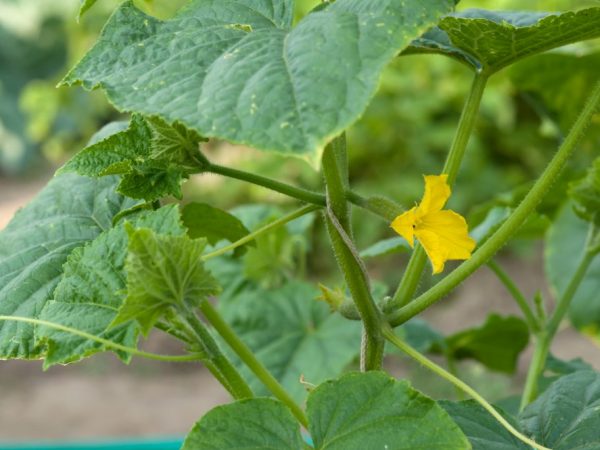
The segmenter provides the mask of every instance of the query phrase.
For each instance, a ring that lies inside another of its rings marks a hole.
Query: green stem
[[[473,80],[468,97],[462,111],[458,126],[445,163],[441,173],[448,176],[447,181],[450,187],[454,184],[468,145],[469,140],[475,125],[482,97],[489,77],[481,72],[477,72]],[[420,245],[415,248],[399,285],[393,297],[386,307],[387,312],[407,305],[415,294],[428,258]]]
[[[205,261],[221,255],[233,250],[251,241],[257,237],[269,231],[270,231],[320,208],[319,206],[313,205],[306,205],[286,215],[275,221],[271,222],[247,235],[233,243],[206,254],[202,256],[202,260]]]
[[[299,188],[283,182],[259,175],[207,162],[203,162],[198,169],[200,173],[207,172],[213,173],[258,185],[313,205],[322,206],[326,206],[326,197],[321,193],[311,191],[303,188]],[[360,207],[369,211],[387,221],[390,221],[389,215],[377,204],[372,204],[372,201],[348,189],[345,194],[348,201]]]
[[[246,365],[269,390],[274,396],[288,406],[291,411],[298,420],[304,427],[308,427],[308,422],[304,411],[298,406],[287,392],[281,385],[261,363],[254,354],[229,326],[214,307],[207,300],[201,303],[200,308],[205,317],[208,321]]]
[[[492,415],[507,431],[520,440],[538,450],[550,450],[529,438],[518,431],[486,400],[476,391],[468,385],[408,345],[395,335],[391,327],[385,327],[383,333],[387,340],[409,356],[427,368],[452,384],[470,396]]]
[[[72,334],[101,344],[109,348],[127,353],[132,355],[154,360],[169,362],[199,361],[205,356],[201,354],[179,355],[163,355],[142,351],[132,347],[128,347],[96,336],[80,330],[43,320],[24,317],[0,315],[0,321],[10,321],[28,323],[32,325],[45,326],[57,330]]]
[[[204,325],[192,311],[181,311],[182,315],[193,331],[196,335],[198,344],[202,347],[205,354],[206,354],[205,365],[230,393],[234,399],[252,398],[254,395],[250,387],[231,363],[222,352],[213,338]]]
[[[255,184],[302,201],[308,203],[321,206],[325,206],[326,202],[324,194],[297,187],[267,177],[215,164],[209,163],[208,167],[203,167],[203,171],[221,175]]]
[[[368,277],[354,246],[350,221],[350,211],[346,197],[346,193],[348,189],[347,166],[345,143],[345,136],[341,135],[327,146],[323,154],[323,172],[327,189],[327,213],[325,217],[328,231],[336,257],[362,321],[364,329],[361,356],[361,370],[380,370],[382,365],[384,345],[384,340],[381,334],[381,315],[371,295]]]
[[[558,176],[576,147],[598,106],[600,102],[600,81],[594,89],[588,101],[573,127],[540,177],[519,205],[499,228],[471,257],[438,283],[409,304],[403,307],[389,316],[390,323],[394,326],[400,325],[435,303],[441,299],[482,265],[486,263],[513,235],[535,209]]]
[[[545,328],[537,334],[534,352],[528,371],[524,390],[521,401],[521,410],[530,403],[537,397],[538,385],[538,381],[544,370],[552,342],[558,330],[560,324],[564,318],[577,291],[595,257],[595,253],[590,250],[590,246],[591,238],[594,234],[595,226],[591,224],[588,238],[583,256],[565,290],[559,299],[556,307]]]
[[[533,312],[527,300],[508,274],[502,269],[502,267],[493,260],[489,260],[487,264],[497,277],[501,281],[518,305],[523,313],[531,331],[535,332],[539,331],[541,327],[539,321]]]

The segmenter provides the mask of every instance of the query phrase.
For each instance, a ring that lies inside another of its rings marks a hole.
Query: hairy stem
[[[551,345],[561,322],[565,316],[573,299],[591,264],[595,257],[595,253],[590,250],[590,246],[591,238],[594,233],[595,226],[591,223],[588,240],[585,247],[583,255],[574,273],[565,290],[559,299],[556,308],[547,323],[545,329],[541,330],[536,336],[534,352],[528,371],[524,391],[521,400],[521,410],[530,403],[537,397],[538,385],[538,381],[544,370]]]
[[[384,340],[381,334],[381,315],[371,295],[368,277],[357,253],[352,238],[350,215],[350,211],[346,197],[346,191],[348,187],[347,162],[345,143],[345,136],[343,135],[330,143],[326,148],[323,155],[323,172],[327,189],[327,212],[325,219],[331,242],[340,268],[352,295],[353,300],[360,315],[364,327],[361,357],[361,370],[380,370],[383,361]]]
[[[531,331],[535,332],[540,330],[540,324],[538,319],[534,313],[525,297],[507,273],[502,268],[502,267],[493,260],[489,260],[487,264],[492,271],[503,284],[507,290],[511,295],[521,310]]]
[[[464,392],[475,400],[485,409],[508,431],[514,436],[523,442],[539,450],[549,450],[549,449],[537,443],[521,433],[517,430],[486,400],[476,391],[468,385],[411,347],[395,335],[391,327],[386,327],[383,332],[387,340],[409,356],[459,389]]]
[[[215,341],[199,318],[191,311],[181,311],[182,315],[197,337],[197,342],[201,347],[206,355],[205,361],[205,365],[230,393],[234,399],[253,398],[254,394],[249,386],[226,356],[222,352]]]
[[[481,72],[477,72],[472,83],[469,94],[460,117],[458,127],[449,151],[442,173],[448,175],[447,183],[452,186],[456,178],[466,151],[467,145],[475,125],[482,97],[489,77]],[[411,256],[407,268],[393,297],[386,307],[386,312],[405,306],[410,302],[418,287],[427,259],[423,246],[418,245]]]
[[[482,265],[486,263],[513,235],[535,209],[560,173],[573,152],[600,103],[600,81],[594,89],[586,105],[573,127],[544,171],[519,205],[498,229],[471,257],[438,283],[409,304],[389,315],[390,322],[393,326],[397,326],[405,322],[441,299]]]
[[[200,306],[203,315],[244,363],[270,391],[273,395],[287,406],[298,420],[304,427],[308,427],[308,422],[304,411],[298,406],[287,392],[255,356],[254,354],[229,326],[214,307],[208,301],[204,301]]]
[[[237,248],[251,241],[261,235],[316,210],[320,209],[320,206],[310,204],[302,207],[284,216],[279,219],[269,223],[238,240],[228,245],[206,254],[202,256],[202,260],[205,261],[224,254]]]

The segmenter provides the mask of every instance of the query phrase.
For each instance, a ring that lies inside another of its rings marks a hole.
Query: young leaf
[[[600,7],[593,7],[575,12],[553,13],[490,11],[478,9],[468,9],[443,18],[437,27],[430,30],[412,43],[405,53],[440,53],[452,57],[477,69],[482,69],[489,73],[493,73],[523,58],[572,43],[600,37]]]
[[[564,206],[548,231],[545,244],[545,272],[551,288],[557,298],[563,293],[581,260],[588,232],[589,224],[580,219],[574,212],[572,203],[567,202]],[[592,335],[598,336],[600,328],[600,298],[597,294],[600,290],[600,258],[596,258],[592,263],[577,290],[572,300],[569,312],[570,319],[574,326]]]
[[[224,239],[230,242],[234,242],[249,234],[249,231],[238,218],[220,209],[204,203],[191,203],[184,207],[182,213],[182,220],[188,231],[188,235],[193,238],[205,237],[210,245],[214,245]],[[239,246],[236,250],[239,255],[244,248]]]
[[[398,381],[381,372],[370,372],[366,373],[350,373],[336,380],[326,382],[317,387],[309,396],[307,404],[307,413],[309,421],[309,429],[316,449],[339,450],[390,449],[401,448],[405,449],[454,450],[471,448],[468,440],[456,424],[436,402],[415,390],[405,381]]]
[[[394,0],[338,0],[307,16],[292,30],[293,0],[194,0],[171,20],[160,21],[143,14],[129,0],[119,8],[108,22],[98,42],[63,80],[64,85],[80,84],[89,89],[102,86],[113,104],[123,110],[161,116],[168,121],[179,121],[205,136],[221,138],[262,149],[317,158],[326,143],[359,118],[375,92],[381,71],[394,56],[451,9],[453,2],[449,0],[427,0],[405,3]]]
[[[169,195],[181,198],[181,184],[198,166],[197,160],[202,159],[198,147],[201,137],[179,124],[170,125],[158,118],[145,119],[139,115],[134,115],[127,129],[111,135],[85,148],[64,165],[61,171],[66,172],[73,171],[85,176],[98,177],[117,174],[122,175],[122,180],[118,187],[118,191],[132,198],[139,198],[151,201]]]
[[[45,304],[50,300],[63,272],[63,265],[73,250],[93,240],[102,232],[111,228],[112,218],[122,210],[133,206],[134,202],[114,192],[117,180],[113,177],[95,180],[71,174],[64,174],[54,178],[34,200],[16,214],[10,223],[0,234],[0,314],[33,318],[38,318]],[[34,342],[34,327],[28,324],[13,322],[0,322],[0,358],[24,358],[31,359],[43,356],[44,350]]]
[[[54,292],[53,301],[46,303],[40,315],[40,319],[74,328],[129,347],[135,347],[138,335],[138,327],[132,322],[108,329],[123,302],[126,276],[124,266],[127,253],[128,237],[124,222],[120,222],[117,226],[104,232],[86,246],[77,249],[71,253],[63,267],[63,276]],[[45,366],[76,361],[105,349],[104,345],[53,328],[41,326],[36,329],[36,340],[47,345]],[[149,228],[160,234],[182,235],[185,231],[179,221],[179,212],[177,206],[168,206],[155,211],[145,211],[126,218],[131,226]],[[116,352],[123,360],[128,361],[131,355],[120,352]]]
[[[281,288],[268,290],[256,289],[227,300],[227,304],[219,304],[234,329],[253,351],[257,357],[282,384],[295,399],[300,400],[306,396],[306,390],[300,381],[302,376],[310,384],[317,384],[328,378],[338,376],[357,355],[360,345],[361,328],[359,323],[346,320],[337,314],[331,314],[327,305],[315,300],[319,293],[313,286],[298,281],[291,281]],[[244,366],[239,368],[249,381],[254,391],[265,393],[264,388]]]
[[[265,398],[255,398],[235,402],[227,405],[216,407],[206,414],[193,428],[186,438],[181,450],[192,450],[209,449],[213,450],[250,449],[262,449],[301,450],[306,448],[303,442],[299,426],[287,407],[277,400]]]
[[[600,415],[598,411],[600,407],[600,374],[592,371],[579,371],[563,377],[554,383],[536,400],[521,413],[519,418],[523,431],[541,444],[554,450],[593,449],[600,448]]]
[[[458,425],[466,435],[471,443],[473,450],[528,450],[532,448],[525,444],[510,433],[478,403],[472,400],[459,402],[441,401],[440,404]],[[517,429],[516,420],[510,417],[500,409],[504,417],[511,422]]]
[[[448,350],[455,358],[474,358],[490,369],[508,373],[514,372],[519,354],[524,350],[529,341],[529,332],[527,324],[521,319],[513,316],[503,317],[496,314],[491,314],[482,326],[460,332],[446,338]]]
[[[113,327],[135,318],[146,336],[156,322],[170,309],[197,305],[209,296],[219,294],[220,285],[204,267],[201,258],[206,243],[204,239],[193,240],[186,236],[171,236],[157,234],[147,227],[136,231],[129,229],[129,253],[125,265],[127,273],[127,296],[112,324]]]

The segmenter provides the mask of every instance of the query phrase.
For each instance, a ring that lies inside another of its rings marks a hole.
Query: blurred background
[[[125,118],[108,103],[101,91],[87,92],[79,88],[54,88],[60,79],[94,42],[118,0],[101,0],[77,23],[76,18],[80,0],[0,0],[0,229],[6,225],[14,212],[41,189],[59,166],[84,146],[90,136],[108,122]],[[184,434],[202,414],[216,404],[227,401],[227,395],[200,367],[189,365],[169,365],[138,361],[126,368],[110,355],[101,355],[74,366],[53,368],[44,374],[38,362],[0,362],[0,440],[55,439]],[[484,96],[480,116],[450,206],[468,216],[471,227],[478,224],[492,205],[511,205],[542,170],[576,116],[600,70],[600,42],[580,44],[526,60],[494,76]],[[407,206],[418,200],[422,192],[422,174],[439,172],[451,141],[472,78],[469,69],[441,56],[411,56],[396,59],[385,71],[378,94],[360,121],[348,131],[351,177],[355,189],[365,195],[386,195]],[[453,332],[470,325],[480,324],[491,310],[517,313],[498,281],[484,268],[460,288],[452,298],[427,314],[428,321],[443,332]],[[274,156],[220,142],[209,142],[206,153],[219,162],[317,189],[321,187],[320,175],[302,161]],[[502,253],[502,262],[529,296],[545,286],[540,239],[548,219],[555,213],[559,197],[550,195],[541,209],[541,221]],[[286,207],[285,198],[262,189],[211,176],[196,176],[185,185],[185,201],[199,199],[225,209],[251,202],[274,203]],[[304,237],[307,243],[300,265],[310,279],[337,281],[338,277],[320,224],[316,221]],[[528,354],[523,355],[516,379],[485,371],[475,363],[462,363],[461,374],[494,400],[512,392],[521,381]],[[580,356],[600,369],[600,349],[568,328],[560,334],[555,353],[566,358]],[[599,4],[592,0],[500,0],[493,2],[496,9],[565,10]],[[355,213],[356,236],[361,249],[391,235],[387,225]],[[592,126],[563,179],[583,171],[598,151],[600,126]],[[394,256],[372,263],[371,270],[383,284],[395,285],[406,257]],[[163,18],[171,17],[185,0],[137,0],[137,5],[148,13]],[[453,395],[452,389],[419,371],[419,387],[433,395]],[[153,336],[143,345],[152,351],[170,352],[172,344],[160,336]],[[319,0],[297,0],[297,18],[307,13]],[[400,373],[414,373],[420,369],[391,360],[390,366]],[[462,0],[458,9],[490,6],[482,0]],[[278,259],[285,253],[275,252],[266,271],[288,264]],[[564,192],[564,184],[556,183],[555,192]]]

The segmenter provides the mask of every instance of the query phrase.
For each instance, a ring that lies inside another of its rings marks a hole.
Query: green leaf
[[[201,258],[207,241],[203,239],[193,240],[186,236],[173,236],[157,234],[150,229],[144,228],[135,231],[129,228],[129,252],[125,266],[127,273],[127,296],[111,326],[118,325],[134,319],[139,323],[142,332],[147,335],[150,330],[160,318],[173,308],[194,307],[207,298],[220,292],[220,285],[204,267]]]
[[[198,170],[198,161],[203,159],[199,152],[198,145],[202,139],[195,132],[187,130],[179,124],[169,125],[160,119],[156,118],[145,119],[138,115],[134,115],[127,129],[113,134],[87,147],[72,158],[61,170],[65,172],[73,171],[85,176],[96,177],[118,174],[123,176],[118,191],[132,198],[140,198],[150,201],[169,195],[181,198],[181,183],[193,172]]]
[[[371,258],[393,254],[403,252],[407,252],[411,250],[411,248],[406,240],[400,237],[391,238],[379,241],[366,249],[360,252],[360,256],[363,258]]]
[[[212,409],[196,424],[186,438],[181,450],[218,450],[247,449],[266,450],[270,449],[285,450],[300,450],[306,448],[303,443],[299,425],[291,414],[288,408],[278,401],[265,398],[253,398],[239,401]]]
[[[216,137],[266,150],[305,156],[316,161],[325,144],[359,118],[375,92],[381,71],[394,56],[451,9],[453,2],[446,0],[422,0],[418,2],[403,3],[396,0],[338,0],[307,16],[292,30],[293,0],[194,0],[171,20],[160,21],[141,13],[130,1],[123,4],[108,22],[98,42],[63,80],[66,85],[81,84],[87,88],[102,87],[113,104],[122,110],[158,115],[170,122],[179,121],[205,136]]]
[[[483,407],[473,400],[459,402],[441,401],[440,404],[458,425],[468,438],[472,445],[473,450],[528,450],[531,448],[515,437],[510,433],[492,416]],[[515,419],[496,407],[502,415],[518,429]]]
[[[593,370],[592,366],[580,358],[577,358],[567,361],[557,358],[549,353],[544,370],[544,374],[542,374],[538,380],[538,391],[541,392],[545,391],[550,385],[561,377],[579,371],[586,371]]]
[[[314,299],[320,294],[315,288],[308,284],[296,281],[291,281],[281,288],[266,290],[258,289],[248,290],[228,300],[224,305],[221,300],[219,307],[236,332],[253,351],[257,357],[282,384],[295,399],[300,400],[306,396],[305,388],[300,382],[302,376],[310,384],[317,384],[328,378],[338,376],[357,355],[360,348],[361,327],[359,323],[346,320],[337,314],[330,313],[328,306]],[[254,391],[266,394],[264,387],[241,363],[239,368],[249,381]]]
[[[573,200],[575,204],[575,211],[579,217],[587,221],[593,222],[597,225],[600,225],[600,158],[597,158],[587,172],[584,178],[572,182],[569,186],[569,195]]]
[[[527,436],[531,436],[539,443],[554,450],[595,449],[600,448],[600,413],[600,374],[592,371],[579,371],[561,378],[550,386],[541,396],[526,408],[519,417],[522,428]]]
[[[523,58],[572,43],[600,37],[600,7],[593,7],[574,12],[552,13],[493,11],[477,9],[468,9],[448,16],[442,19],[437,27],[430,30],[412,43],[405,53],[439,53],[452,57],[477,69],[482,69],[489,73],[493,73]]]
[[[545,113],[559,125],[561,131],[566,134],[579,115],[597,79],[598,68],[600,64],[600,51],[582,55],[580,51],[574,49],[572,53],[565,51],[540,55],[530,58],[519,63],[510,68],[509,73],[511,81],[517,89],[525,92],[531,100],[538,101],[535,105]],[[589,138],[587,134],[594,133],[595,126],[586,132],[586,142]]]
[[[514,373],[519,354],[524,350],[529,341],[529,331],[526,323],[521,319],[513,316],[503,317],[492,313],[481,327],[465,330],[446,338],[448,350],[454,358],[474,358],[490,369],[508,373]]]
[[[125,259],[127,254],[128,238],[124,221],[115,227],[104,232],[84,247],[80,247],[71,253],[63,267],[63,276],[54,292],[53,301],[47,302],[40,315],[41,319],[80,330],[129,347],[135,347],[137,342],[138,328],[134,321],[114,328],[109,328],[123,302],[126,286]],[[45,366],[76,361],[95,353],[106,350],[104,345],[48,327],[41,326],[36,329],[36,340],[47,345]],[[129,225],[154,229],[158,233],[179,235],[185,232],[179,221],[179,212],[176,205],[162,208],[156,211],[146,211],[128,217]],[[116,352],[125,362],[131,358],[129,354]]]
[[[408,381],[398,381],[381,372],[370,372],[366,373],[350,373],[337,380],[325,382],[312,391],[307,401],[307,413],[309,421],[309,429],[316,449],[339,450],[392,449],[417,449],[440,450],[471,449],[468,440],[455,423],[437,403],[410,387]]]
[[[555,298],[559,298],[566,288],[582,258],[588,232],[589,224],[580,219],[574,212],[572,203],[567,202],[561,210],[547,234],[545,246],[545,272]],[[600,332],[600,298],[597,294],[600,290],[600,258],[596,258],[592,263],[577,290],[572,300],[569,313],[571,321],[575,327],[593,336],[598,336]]]
[[[223,240],[227,240],[232,243],[244,237],[250,233],[249,231],[239,219],[225,211],[204,203],[192,203],[185,206],[182,212],[182,220],[184,224],[188,229],[188,235],[192,238],[205,237],[210,245],[214,245]],[[238,255],[243,253],[246,247],[238,247],[235,251]]]
[[[55,177],[34,200],[16,214],[10,223],[0,234],[0,314],[33,318],[37,318],[45,305],[51,298],[63,272],[63,266],[71,252],[96,238],[100,233],[111,228],[112,218],[122,210],[130,207],[135,203],[113,192],[117,181],[114,177],[95,180],[71,174],[66,174]],[[34,343],[34,327],[24,323],[0,322],[0,358],[41,358],[45,350]]]
[[[84,14],[90,9],[93,7],[97,0],[80,0],[80,7],[78,13],[77,18],[78,22]]]

